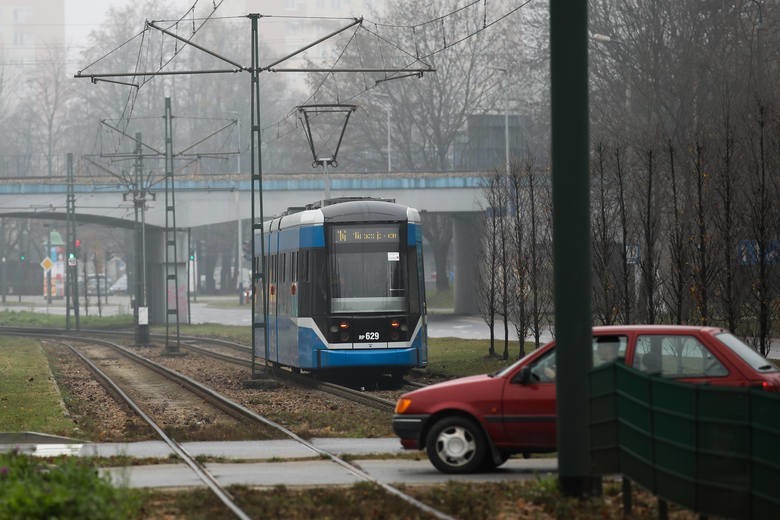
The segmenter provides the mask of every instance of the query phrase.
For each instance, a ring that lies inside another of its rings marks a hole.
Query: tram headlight
[[[344,332],[349,330],[350,326],[349,321],[343,320],[337,323],[332,323],[329,328],[330,333],[337,333],[340,331]]]

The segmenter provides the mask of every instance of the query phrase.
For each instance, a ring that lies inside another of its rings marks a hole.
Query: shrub
[[[97,470],[78,460],[66,458],[53,465],[17,452],[0,454],[0,520],[24,518],[90,519],[95,520],[133,518],[140,507],[140,496],[132,493],[126,488],[112,486],[108,477],[101,477]]]

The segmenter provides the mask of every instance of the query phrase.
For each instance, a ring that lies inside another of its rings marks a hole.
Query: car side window
[[[692,336],[682,335],[647,335],[638,337],[632,366],[647,373],[659,373],[665,377],[718,377],[728,375],[728,370],[699,340]]]
[[[618,358],[624,358],[625,356],[628,340],[626,336],[616,335],[611,335],[607,336],[594,336],[592,341],[593,361],[593,368],[612,361]]]
[[[556,377],[556,362],[555,349],[553,348],[532,363],[530,366],[532,382],[554,382]]]

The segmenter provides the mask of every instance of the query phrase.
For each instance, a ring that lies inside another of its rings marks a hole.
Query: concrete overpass
[[[331,197],[348,196],[369,196],[393,198],[400,203],[430,212],[471,213],[482,211],[484,200],[482,190],[483,174],[479,172],[448,173],[330,174]],[[177,226],[192,227],[250,218],[250,175],[203,175],[177,178],[175,187]],[[0,180],[0,213],[23,212],[29,214],[44,213],[65,213],[67,185],[63,178],[37,178],[33,181],[15,179],[11,182]],[[80,217],[92,217],[133,221],[133,201],[124,199],[130,188],[114,179],[79,179],[74,186],[77,212]],[[263,175],[264,211],[266,218],[277,215],[289,207],[302,205],[323,198],[325,188],[324,174]],[[149,200],[146,221],[151,226],[164,226],[164,187],[161,181],[148,189],[156,196],[156,200]]]
[[[415,173],[394,172],[390,174],[364,173],[330,173],[330,196],[371,196],[395,199],[399,203],[430,212],[451,214],[454,218],[455,312],[476,313],[475,265],[477,243],[474,238],[479,214],[485,204],[483,190],[484,172]],[[175,188],[176,224],[181,229],[249,219],[251,214],[250,184],[249,174],[177,176]],[[67,185],[64,178],[47,178],[0,180],[0,216],[65,220]],[[78,221],[104,224],[110,227],[132,227],[134,220],[133,202],[129,186],[113,178],[77,178],[74,188]],[[147,259],[152,265],[147,291],[153,322],[164,321],[164,286],[160,264],[164,255],[162,230],[165,224],[165,199],[164,186],[161,182],[148,187],[154,198],[148,197],[145,219],[147,226]],[[310,174],[263,174],[263,193],[264,217],[269,218],[292,206],[300,206],[323,198],[325,189],[324,173]],[[183,243],[179,251],[188,251]]]

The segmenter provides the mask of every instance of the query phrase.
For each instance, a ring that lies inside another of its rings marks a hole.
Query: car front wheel
[[[487,444],[479,427],[475,422],[464,417],[445,417],[436,422],[431,429],[426,441],[426,449],[428,457],[434,466],[443,473],[471,473],[483,467],[487,451]]]

